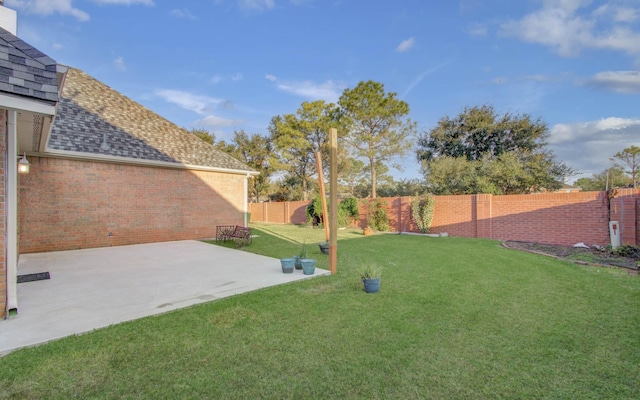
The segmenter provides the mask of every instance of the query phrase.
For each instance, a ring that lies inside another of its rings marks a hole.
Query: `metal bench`
[[[235,225],[227,225],[225,226],[216,226],[216,241],[222,241],[233,240],[237,244],[244,245],[251,244],[252,240],[251,228]]]

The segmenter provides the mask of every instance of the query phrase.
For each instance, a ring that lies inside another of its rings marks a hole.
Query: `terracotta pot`
[[[367,236],[369,235],[373,235],[374,232],[372,228],[371,228],[368,227],[363,229],[363,235]]]

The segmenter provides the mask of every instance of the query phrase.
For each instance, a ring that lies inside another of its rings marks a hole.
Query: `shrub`
[[[322,223],[322,204],[320,196],[317,196],[307,205],[306,210],[307,221],[313,223],[313,225],[317,225]]]
[[[345,198],[340,204],[339,208],[344,210],[350,218],[357,221],[359,218],[359,207],[358,200],[354,197]]]
[[[368,223],[370,227],[378,231],[389,231],[388,217],[384,207],[386,203],[380,199],[374,199],[370,201],[369,207],[368,218]]]
[[[348,227],[351,223],[352,219],[358,220],[359,216],[359,212],[357,199],[351,197],[343,200],[338,206],[338,226],[343,227]],[[307,221],[311,222],[315,225],[322,223],[324,223],[324,218],[322,210],[322,204],[321,197],[317,195],[307,206],[306,211]],[[327,208],[330,209],[330,204],[327,200]]]
[[[612,253],[618,256],[624,257],[635,258],[639,258],[640,260],[640,247],[633,245],[622,245],[613,250],[612,249]]]
[[[425,233],[429,232],[434,215],[435,205],[435,197],[430,194],[425,194],[415,198],[412,202],[411,207],[413,221],[416,223],[420,232]]]

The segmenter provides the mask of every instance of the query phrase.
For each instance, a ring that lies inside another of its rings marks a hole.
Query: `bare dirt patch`
[[[640,265],[640,255],[636,254],[628,256],[623,256],[615,254],[607,249],[599,250],[595,248],[577,248],[570,246],[553,245],[518,241],[505,241],[504,245],[509,248],[521,250],[555,257],[561,259],[574,262],[581,264],[596,265],[624,268],[638,272]]]

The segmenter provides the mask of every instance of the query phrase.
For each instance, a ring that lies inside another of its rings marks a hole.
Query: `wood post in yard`
[[[328,216],[326,200],[324,181],[323,172],[323,168],[321,156],[321,152],[319,151],[315,153],[316,157],[318,176],[320,193],[322,206],[323,224],[325,232],[325,238],[328,243],[329,240],[329,225],[330,225]]]
[[[332,274],[336,274],[337,270],[337,239],[338,225],[337,221],[338,217],[338,196],[337,173],[337,129],[331,128],[329,132],[330,140],[330,209],[330,220],[331,222],[329,250],[329,266]]]

